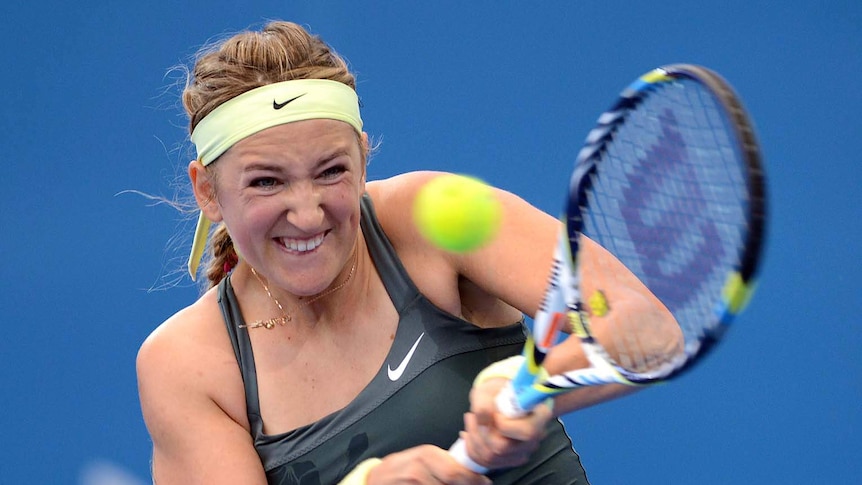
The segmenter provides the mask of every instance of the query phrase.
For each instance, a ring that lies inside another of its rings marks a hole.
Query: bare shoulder
[[[432,179],[449,173],[436,171],[415,171],[398,175],[387,179],[369,182],[366,189],[375,205],[375,210],[385,231],[396,235],[396,242],[400,242],[402,236],[407,243],[422,243],[421,237],[412,222],[412,210],[414,200],[419,190]],[[512,247],[522,245],[525,241],[540,235],[541,243],[555,242],[558,225],[558,220],[539,210],[517,195],[497,187],[492,187],[504,210],[503,226],[498,239],[498,247]]]
[[[157,414],[163,409],[162,405],[169,400],[177,404],[185,401],[191,406],[204,404],[210,401],[225,409],[233,418],[244,421],[244,410],[237,409],[236,399],[243,396],[241,376],[216,300],[215,291],[210,291],[193,304],[179,311],[154,330],[143,343],[138,352],[136,364],[140,397],[146,420],[156,420],[164,417]]]
[[[153,478],[157,484],[192,484],[265,483],[262,467],[253,446],[245,410],[243,386],[237,363],[217,305],[215,291],[210,291],[195,303],[174,315],[156,329],[142,344],[137,357],[139,395],[144,419],[153,442]]]
[[[511,323],[520,312],[534,314],[540,302],[551,265],[553,250],[559,231],[559,221],[538,209],[516,195],[500,188],[494,189],[502,206],[503,216],[498,235],[488,244],[478,250],[458,254],[448,253],[427,242],[412,223],[412,204],[417,192],[427,182],[444,173],[425,171],[409,173],[367,184],[368,192],[374,202],[380,223],[419,289],[436,304],[457,315],[468,317],[481,326]]]
[[[138,356],[138,363],[142,370],[148,370],[157,371],[166,360],[170,360],[174,366],[178,365],[183,366],[192,365],[202,356],[196,355],[208,341],[219,340],[214,331],[216,322],[222,321],[215,300],[216,294],[211,290],[191,305],[180,310],[159,326],[149,335],[140,348]]]
[[[426,297],[438,307],[454,315],[462,316],[462,312],[458,284],[459,279],[458,264],[454,256],[435,247],[423,238],[412,221],[412,211],[413,201],[418,190],[430,180],[442,174],[441,172],[422,171],[405,173],[391,178],[367,183],[366,189],[373,202],[378,221],[412,280]]]
[[[385,221],[391,218],[396,218],[411,215],[413,200],[421,187],[432,179],[444,174],[444,172],[426,171],[414,171],[397,175],[390,178],[368,182],[366,188],[374,203],[378,217]]]
[[[404,173],[390,178],[367,183],[367,191],[373,202],[378,221],[392,244],[401,257],[409,257],[414,253],[426,257],[430,257],[439,263],[446,258],[446,254],[438,251],[422,238],[412,221],[412,206],[416,194],[423,185],[432,179],[443,174],[442,172],[422,171]]]

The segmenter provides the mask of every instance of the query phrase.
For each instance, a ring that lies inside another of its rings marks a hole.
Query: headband
[[[361,135],[362,125],[357,94],[352,88],[342,82],[320,79],[301,79],[270,84],[250,90],[221,104],[199,122],[190,136],[198,154],[198,160],[206,167],[240,140],[270,127],[293,122],[312,119],[331,119],[347,122]],[[200,212],[188,264],[189,273],[194,281],[205,248],[211,222]]]

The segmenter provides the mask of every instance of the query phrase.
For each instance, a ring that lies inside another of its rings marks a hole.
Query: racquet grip
[[[479,474],[486,474],[489,470],[489,469],[477,463],[470,458],[467,452],[466,445],[463,439],[458,438],[454,444],[450,447],[449,452],[452,457],[463,466]]]
[[[523,408],[519,405],[515,389],[510,382],[501,391],[498,395],[495,402],[500,412],[509,417],[516,418],[529,414],[530,411]],[[485,474],[490,470],[469,457],[464,440],[459,437],[454,444],[450,447],[449,451],[452,457],[463,466],[479,474]]]
[[[519,418],[529,414],[533,407],[524,408],[521,404],[515,387],[511,381],[510,383],[503,387],[497,395],[495,400],[495,404],[500,413],[510,418]]]

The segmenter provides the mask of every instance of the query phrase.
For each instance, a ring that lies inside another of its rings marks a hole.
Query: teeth
[[[320,234],[313,238],[305,240],[282,238],[282,244],[289,250],[301,252],[307,252],[315,249],[321,245],[324,238],[324,234]]]

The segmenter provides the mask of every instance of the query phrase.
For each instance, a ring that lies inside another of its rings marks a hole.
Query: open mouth
[[[325,237],[326,233],[321,233],[309,239],[279,238],[278,240],[282,246],[291,251],[298,252],[309,252],[314,250],[322,244]]]

